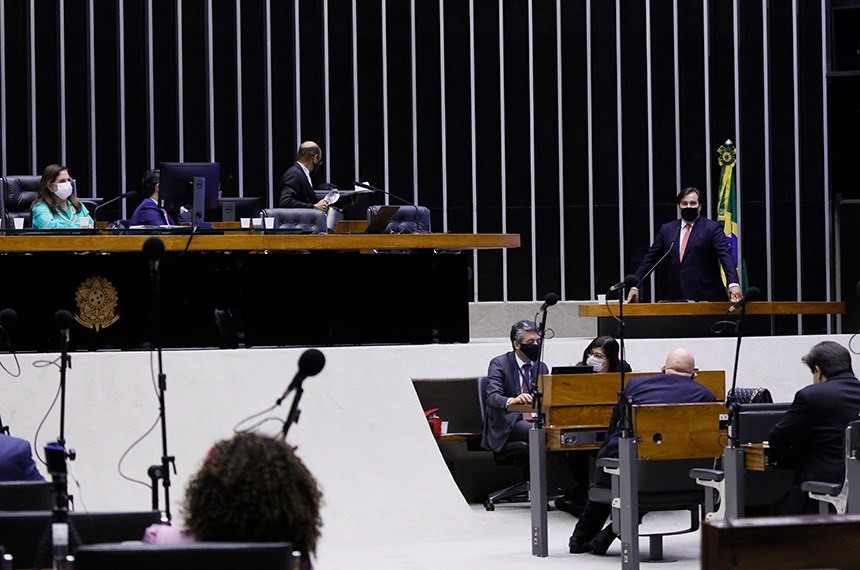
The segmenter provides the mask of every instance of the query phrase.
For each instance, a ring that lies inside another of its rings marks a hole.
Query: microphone
[[[94,208],[93,213],[93,222],[97,221],[97,214],[99,210],[104,207],[126,198],[136,196],[138,192],[136,191],[129,191],[111,199],[101,203]]]
[[[558,294],[551,292],[546,295],[544,303],[541,306],[539,310],[542,312],[546,310],[549,307],[553,306],[558,303],[559,299]]]
[[[8,329],[15,324],[17,317],[16,312],[10,308],[5,308],[0,311],[0,342],[3,342],[9,339]]]
[[[663,255],[646,273],[642,279],[643,284],[646,280],[669,254],[672,250],[675,243],[675,239],[670,244],[666,251]]]
[[[429,231],[429,228],[422,228],[418,220],[419,210],[417,204],[402,198],[380,188],[374,186],[368,182],[363,182],[355,181],[354,184],[361,187],[372,190],[372,191],[382,193],[395,199],[401,203],[415,208],[416,216],[416,225],[417,231]]]
[[[324,368],[325,362],[325,357],[323,353],[317,349],[307,349],[300,357],[298,363],[298,371],[281,397],[277,400],[276,405],[280,405],[289,393],[300,387],[304,380],[308,377],[316,375]]]
[[[60,331],[61,337],[65,342],[69,342],[69,330],[74,321],[72,314],[68,310],[60,309],[55,312],[54,317],[54,322]]]
[[[638,284],[638,280],[634,274],[628,274],[623,281],[616,284],[610,287],[608,291],[611,292],[617,291],[623,289],[628,289],[634,287]]]
[[[148,259],[151,273],[157,272],[159,261],[165,250],[164,242],[158,237],[152,236],[145,241],[143,245],[143,252]]]
[[[729,312],[733,312],[738,309],[743,309],[748,302],[755,301],[759,298],[761,294],[760,290],[756,287],[749,287],[743,294],[742,298],[736,302],[729,308]]]

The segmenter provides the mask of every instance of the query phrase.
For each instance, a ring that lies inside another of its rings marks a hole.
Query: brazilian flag
[[[739,236],[737,192],[734,172],[737,150],[732,140],[728,140],[718,148],[719,164],[721,166],[717,221],[722,224],[738,273],[741,287],[745,290],[745,272],[741,271],[743,263],[739,258]],[[723,281],[726,285],[725,273],[723,273]]]

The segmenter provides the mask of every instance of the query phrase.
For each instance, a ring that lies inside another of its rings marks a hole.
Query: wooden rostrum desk
[[[469,250],[520,247],[518,234],[295,235],[254,231],[226,231],[222,234],[159,234],[166,248],[159,264],[164,348],[259,346],[452,343],[469,341],[468,304],[472,297]],[[103,232],[80,235],[70,235],[7,231],[0,241],[0,269],[5,281],[0,297],[0,308],[10,307],[18,313],[13,339],[18,351],[55,351],[60,344],[52,316],[59,309],[69,310],[75,317],[70,343],[70,350],[146,349],[151,338],[152,288],[148,262],[141,250],[149,234],[120,235]]]

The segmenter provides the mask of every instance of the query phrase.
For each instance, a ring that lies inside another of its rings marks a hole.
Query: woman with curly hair
[[[238,433],[231,439],[218,442],[210,451],[203,465],[188,486],[184,503],[185,529],[154,525],[147,530],[143,542],[170,543],[202,541],[274,542],[283,541],[292,543],[295,549],[301,551],[305,565],[309,566],[310,555],[314,553],[322,524],[319,510],[322,496],[315,478],[295,454],[294,448],[280,440],[251,433]]]

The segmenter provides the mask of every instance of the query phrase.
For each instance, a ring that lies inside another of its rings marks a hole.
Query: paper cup
[[[597,298],[598,303],[603,304],[606,302],[606,295],[604,294],[599,294],[598,293]]]
[[[266,217],[264,218],[265,228],[268,229],[274,229],[275,227],[275,218],[273,217]]]
[[[251,222],[253,227],[258,228],[262,227],[262,218],[252,218]]]
[[[24,225],[24,218],[20,218],[16,217],[15,219],[14,217],[14,228],[17,229],[23,229]]]
[[[251,220],[251,218],[245,217],[241,218],[240,219],[240,223],[242,228],[250,228]]]

